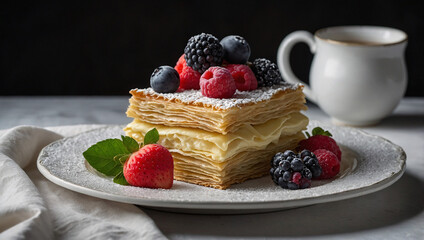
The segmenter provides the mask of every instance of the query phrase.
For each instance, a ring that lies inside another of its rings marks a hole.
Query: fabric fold
[[[0,133],[0,239],[166,239],[147,215],[134,205],[119,203],[100,199],[73,192],[52,183],[40,174],[36,166],[36,160],[41,149],[50,143],[63,137],[72,135],[102,126],[96,125],[78,125],[74,126],[55,127],[53,131],[31,126],[20,126]]]

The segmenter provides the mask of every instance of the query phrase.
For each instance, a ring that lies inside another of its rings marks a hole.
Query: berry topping
[[[282,154],[286,157],[290,157],[288,156],[294,157],[297,155],[291,150],[287,150]]]
[[[295,183],[297,185],[301,184],[300,183],[301,178],[302,180],[302,176],[300,172],[294,172],[292,175],[292,179],[291,179],[293,183]]]
[[[310,171],[312,175],[313,178],[318,178],[322,173],[322,169],[320,165],[318,160],[314,154],[308,150],[303,150],[300,154],[301,157],[305,165]]]
[[[230,72],[232,76],[234,79],[236,86],[237,89],[241,91],[246,91],[253,90],[257,88],[257,80],[253,72],[247,65],[237,64],[230,64],[224,67],[230,71]]]
[[[311,187],[311,180],[304,178],[302,178],[300,182],[300,188],[302,189]]]
[[[276,64],[271,62],[270,60],[263,58],[258,58],[260,59],[255,59],[252,64],[251,67],[257,79],[258,83],[258,87],[269,87],[279,83],[283,81],[282,77]]]
[[[304,165],[303,161],[299,158],[294,158],[291,163],[291,168],[295,171],[301,171],[304,167]]]
[[[248,60],[250,56],[251,52],[250,47],[246,40],[243,37],[234,35],[230,35],[222,39],[220,43],[223,47],[224,51],[224,59],[230,63],[237,64],[245,64]]]
[[[175,67],[175,70],[179,73],[180,79],[180,83],[179,88],[182,89],[188,90],[189,89],[193,89],[197,90],[201,88],[200,87],[199,83],[201,74],[193,69],[187,65],[183,54],[179,59]]]
[[[171,93],[176,92],[180,84],[180,78],[178,72],[173,68],[169,66],[161,66],[157,68],[156,68],[152,74],[150,80],[150,84],[154,91],[160,93]]]
[[[236,90],[236,85],[234,80],[229,70],[225,68],[221,67],[212,67],[205,71],[202,75],[200,79],[200,86],[202,95],[212,98],[231,98]]]
[[[178,60],[175,67],[174,68],[179,74],[181,73],[184,67],[185,65],[186,67],[186,62],[184,56],[184,54],[182,54]]]
[[[319,164],[317,159],[314,154],[307,150],[300,152],[302,153],[296,154],[292,150],[287,150],[283,153],[280,152],[274,155],[273,159],[271,161],[271,165],[270,174],[274,182],[281,187],[287,189],[302,189],[307,188],[311,186],[311,179],[314,177],[319,177],[321,174],[321,168]]]
[[[341,160],[341,151],[335,140],[330,136],[332,136],[330,132],[326,131],[319,127],[317,127],[312,130],[312,136],[310,136],[310,134],[306,132],[307,136],[309,136],[310,137],[301,141],[300,141],[298,146],[296,149],[299,151],[305,149],[309,150],[313,152],[318,149],[326,149],[334,153],[337,157],[340,162]]]
[[[202,33],[201,34],[191,37],[188,42],[184,50],[185,58],[188,66],[201,73],[205,72],[209,67],[214,66],[219,66],[222,64],[224,52],[223,48],[217,38],[210,34]]]
[[[314,151],[314,155],[315,154],[322,169],[322,174],[317,178],[320,179],[326,179],[331,178],[335,176],[339,173],[340,169],[340,162],[335,154],[328,150],[324,149],[319,149]]]
[[[171,153],[163,146],[156,144],[148,144],[140,149],[139,151],[133,153],[123,166],[123,173],[125,178],[130,185],[134,186],[152,188],[161,188],[168,189],[172,187],[173,183],[173,159]]]

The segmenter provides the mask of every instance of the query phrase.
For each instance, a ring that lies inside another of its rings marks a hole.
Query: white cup
[[[407,34],[403,31],[387,27],[369,26],[339,26],[320,29],[313,35],[306,31],[297,31],[287,35],[280,45],[277,57],[278,65],[283,77],[286,81],[305,85],[304,92],[307,98],[318,105],[322,110],[331,116],[334,123],[355,126],[362,126],[375,124],[390,114],[399,103],[405,92],[407,84],[407,72],[404,57],[404,53],[407,43]],[[289,58],[292,47],[298,42],[304,42],[309,45],[310,49],[314,56],[311,68],[309,82],[310,86],[299,80],[293,73],[290,66]]]

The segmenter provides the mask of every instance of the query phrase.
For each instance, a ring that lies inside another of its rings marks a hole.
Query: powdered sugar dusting
[[[133,89],[138,92],[142,92],[149,95],[155,96],[159,96],[169,100],[177,99],[184,103],[190,104],[194,103],[201,103],[205,104],[210,105],[217,108],[223,109],[227,109],[235,107],[240,107],[246,104],[255,103],[268,100],[272,98],[276,93],[290,89],[294,90],[299,88],[300,84],[292,84],[284,82],[283,83],[269,87],[262,87],[255,90],[249,91],[241,91],[237,90],[232,98],[224,99],[219,99],[206,97],[201,94],[200,90],[186,90],[181,92],[171,93],[159,93],[155,92],[152,88],[140,89]]]
[[[123,126],[112,126],[101,128],[57,141],[44,148],[39,157],[38,164],[41,173],[49,179],[57,184],[75,191],[101,198],[122,202],[138,204],[143,206],[171,208],[175,211],[193,211],[202,212],[219,209],[228,213],[235,210],[251,212],[255,210],[260,211],[296,207],[359,196],[379,190],[391,184],[401,176],[405,168],[406,155],[401,148],[382,138],[349,128],[342,128],[311,121],[309,130],[316,126],[320,126],[330,131],[338,143],[344,146],[342,164],[357,163],[342,175],[330,180],[324,180],[317,182],[313,182],[311,188],[299,190],[292,190],[282,189],[274,184],[269,176],[257,179],[249,180],[240,184],[236,184],[225,190],[219,190],[178,181],[174,181],[174,186],[170,189],[150,189],[114,184],[111,178],[102,177],[86,166],[82,154],[90,145],[107,138],[120,138]]]

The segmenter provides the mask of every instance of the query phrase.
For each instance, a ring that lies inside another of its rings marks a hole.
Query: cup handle
[[[311,89],[309,85],[298,79],[294,74],[291,68],[290,63],[290,52],[294,45],[300,42],[305,42],[309,47],[312,54],[315,54],[316,48],[316,44],[314,38],[312,34],[306,31],[295,31],[284,38],[279,47],[277,55],[277,61],[280,71],[282,75],[285,80],[291,83],[300,83],[304,85],[304,92],[307,98],[312,102],[317,103],[317,100],[315,95]]]

